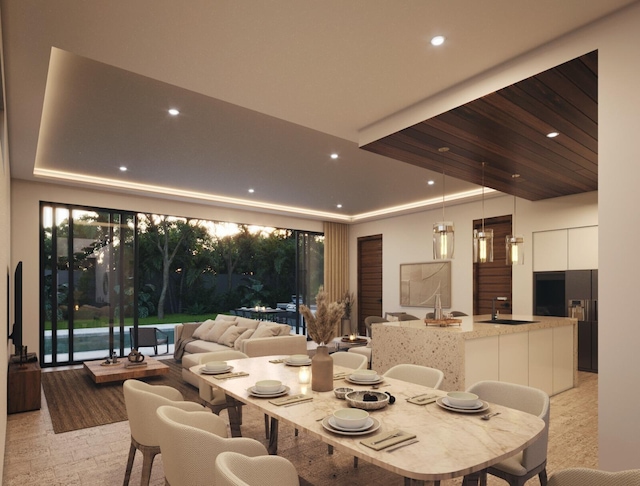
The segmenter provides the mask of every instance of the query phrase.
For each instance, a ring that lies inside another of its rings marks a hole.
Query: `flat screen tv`
[[[23,328],[22,301],[22,263],[20,260],[16,267],[14,277],[14,322],[11,334],[9,336],[12,340],[14,347],[14,354],[19,357],[22,355],[22,332]]]

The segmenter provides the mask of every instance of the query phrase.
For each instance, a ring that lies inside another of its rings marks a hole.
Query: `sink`
[[[520,320],[510,319],[497,319],[493,320],[487,320],[479,321],[477,322],[484,323],[505,324],[512,325],[527,324],[539,322],[539,321]]]

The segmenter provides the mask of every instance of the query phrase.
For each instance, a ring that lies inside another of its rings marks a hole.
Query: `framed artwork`
[[[441,262],[402,264],[400,266],[400,306],[425,307],[434,307],[435,303],[435,296],[440,293],[442,308],[451,308],[451,261]]]

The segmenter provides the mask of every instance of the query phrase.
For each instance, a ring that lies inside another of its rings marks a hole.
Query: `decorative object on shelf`
[[[452,259],[454,255],[454,225],[452,221],[445,221],[445,215],[444,211],[445,207],[445,176],[444,169],[443,167],[442,180],[442,188],[443,192],[442,199],[442,220],[433,224],[433,256],[434,260],[443,260]]]
[[[345,311],[343,302],[327,302],[327,293],[321,288],[316,297],[316,309],[315,316],[306,305],[300,305],[300,311],[306,322],[309,336],[318,344],[311,366],[311,387],[313,391],[331,391],[333,387],[333,360],[329,354],[326,344],[332,341],[335,337]]]
[[[431,325],[435,325],[441,327],[446,327],[450,326],[461,325],[462,321],[461,319],[452,318],[434,319],[425,318],[424,321],[427,326]]]
[[[485,230],[484,217],[484,194],[485,186],[484,182],[485,178],[485,161],[482,164],[482,227],[481,231],[474,230],[473,247],[474,263],[478,263],[493,262],[493,230],[489,229]]]
[[[434,318],[437,320],[441,320],[443,317],[442,308],[441,297],[439,292],[438,292],[435,297],[434,314]],[[438,290],[439,291],[439,287]]]
[[[516,234],[516,197],[514,194],[514,206],[512,226],[513,228],[513,234],[506,236],[506,265],[524,265],[524,237]],[[521,175],[513,173],[512,178],[517,179]]]

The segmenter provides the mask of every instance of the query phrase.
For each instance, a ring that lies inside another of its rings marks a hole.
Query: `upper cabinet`
[[[533,232],[533,271],[552,271],[598,269],[598,226],[583,227],[539,232]]]

